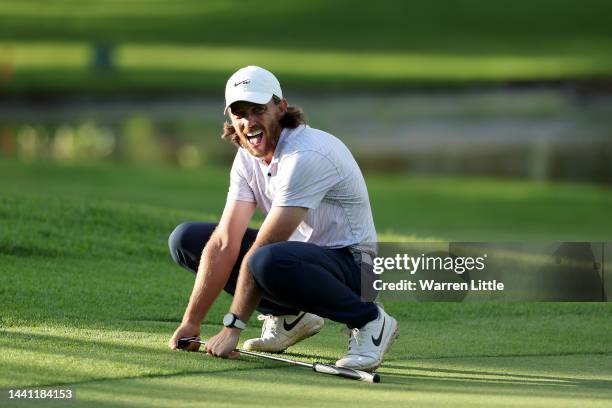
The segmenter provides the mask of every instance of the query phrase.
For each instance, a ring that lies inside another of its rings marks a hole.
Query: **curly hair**
[[[287,128],[294,129],[300,125],[306,123],[305,116],[301,108],[294,105],[289,105],[286,110],[284,115],[279,121],[281,128]],[[224,122],[221,137],[223,139],[231,141],[236,147],[241,147],[238,136],[235,131],[234,126],[228,122]],[[272,98],[274,103],[278,105],[282,100],[274,94]]]

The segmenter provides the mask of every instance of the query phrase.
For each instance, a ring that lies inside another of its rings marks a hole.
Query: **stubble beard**
[[[274,129],[268,128],[263,128],[264,133],[267,139],[262,142],[269,143],[273,152],[275,150],[279,140],[282,129],[279,121]],[[247,140],[241,145],[253,156],[259,158],[266,156],[268,150],[261,152],[252,147],[249,142],[246,134],[252,131],[250,128],[247,132],[243,132],[238,129],[234,130],[239,133],[241,140]],[[272,131],[276,134],[271,135]]]

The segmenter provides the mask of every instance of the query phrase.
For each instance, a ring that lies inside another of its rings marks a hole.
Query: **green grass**
[[[228,75],[241,65],[256,64],[266,66],[278,74],[290,89],[389,89],[417,85],[459,85],[475,82],[490,82],[606,78],[612,73],[612,32],[607,18],[612,10],[610,3],[602,0],[568,1],[500,1],[492,3],[484,0],[412,2],[384,0],[373,3],[343,0],[278,2],[232,1],[89,1],[76,3],[65,0],[49,2],[39,0],[26,2],[11,0],[0,4],[0,81],[4,63],[5,79],[0,92],[4,94],[38,93],[199,92],[219,92]],[[93,43],[115,44],[116,72],[101,75],[89,70]]]
[[[314,374],[305,369],[245,358],[240,361],[217,360],[204,355],[169,351],[165,345],[183,312],[194,278],[170,262],[165,242],[172,227],[183,220],[216,219],[223,204],[227,180],[226,170],[212,167],[190,172],[175,169],[105,165],[56,166],[47,164],[25,165],[4,158],[0,163],[0,388],[57,385],[76,389],[76,406],[173,406],[338,406],[342,405],[435,406],[607,406],[612,398],[612,343],[608,334],[612,308],[606,303],[389,303],[386,309],[399,319],[401,335],[380,371],[383,383],[370,385]],[[570,184],[536,184],[514,181],[402,178],[373,174],[367,176],[380,234],[390,240],[393,229],[403,239],[430,237],[442,239],[455,236],[474,237],[516,237],[559,239],[570,236],[609,238],[610,222],[600,214],[610,203],[612,194],[608,189]],[[333,362],[346,348],[340,325],[328,321],[322,333],[290,349],[289,356],[311,361]],[[207,317],[201,330],[204,337],[215,333],[231,299],[224,295]],[[583,223],[558,225],[561,217],[583,217]],[[259,330],[254,319],[242,339],[257,335]]]
[[[577,79],[605,76],[612,72],[612,57],[608,54],[582,54],[512,55],[504,54],[482,55],[407,52],[351,51],[263,49],[235,46],[120,44],[116,49],[116,72],[101,74],[90,69],[92,48],[90,44],[82,43],[0,43],[0,48],[12,52],[15,73],[10,82],[6,82],[5,92],[16,92],[28,87],[40,91],[52,91],[113,93],[118,91],[181,92],[191,91],[210,92],[222,90],[227,77],[240,66],[259,65],[272,69],[288,89],[303,90],[311,88],[328,90],[361,89],[392,89],[414,85],[459,85],[474,82],[493,83],[503,81]]]
[[[608,215],[612,202],[612,191],[605,186],[573,183],[546,183],[486,178],[462,178],[408,177],[400,174],[368,173],[366,177],[377,229],[381,240],[398,240],[431,238],[451,240],[491,240],[606,241],[612,238],[612,221]],[[139,167],[109,164],[85,165],[55,165],[42,161],[34,165],[24,165],[4,157],[0,162],[0,172],[3,176],[2,191],[6,197],[33,196],[45,202],[50,197],[76,199],[81,202],[111,206],[108,212],[127,210],[137,204],[149,206],[151,211],[167,211],[175,214],[175,219],[164,225],[169,229],[177,221],[196,218],[209,219],[219,217],[225,201],[229,179],[228,168],[207,166],[197,170],[181,170],[176,168],[147,166]],[[28,216],[35,211],[37,204],[29,208],[18,199],[15,209]]]

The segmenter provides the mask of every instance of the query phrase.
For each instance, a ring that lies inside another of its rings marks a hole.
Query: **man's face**
[[[285,112],[287,104],[284,99],[276,105],[272,99],[266,104],[257,104],[249,102],[239,101],[232,104],[229,110],[229,115],[235,130],[240,140],[241,145],[251,154],[256,157],[265,159],[269,163],[271,160],[282,129],[279,121]]]

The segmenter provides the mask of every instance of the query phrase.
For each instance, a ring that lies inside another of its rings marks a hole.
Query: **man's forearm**
[[[203,251],[192,293],[186,310],[184,314],[183,321],[185,323],[201,324],[211,306],[219,294],[226,284],[238,256],[239,248],[229,247],[223,247],[219,241],[213,236]]]
[[[242,320],[247,322],[261,299],[263,294],[260,288],[259,288],[254,280],[252,275],[248,268],[248,262],[250,255],[263,245],[255,242],[245,256],[241,265],[240,273],[238,279],[236,291],[230,308],[230,311],[236,315]]]

